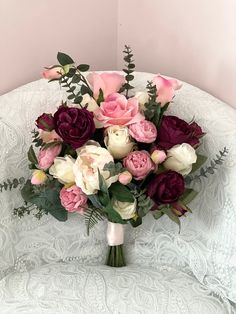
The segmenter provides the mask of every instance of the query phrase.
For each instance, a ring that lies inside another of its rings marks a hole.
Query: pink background
[[[69,53],[78,61],[91,64],[92,69],[122,69],[121,52],[125,43],[130,44],[135,52],[137,70],[149,72],[158,72],[179,78],[205,90],[236,107],[236,21],[235,17],[236,7],[236,0],[101,0],[97,1],[85,0],[42,0],[38,1],[26,0],[0,0],[0,22],[1,54],[0,63],[1,71],[0,90],[1,94],[27,82],[38,79],[43,66],[53,64],[58,50]]]

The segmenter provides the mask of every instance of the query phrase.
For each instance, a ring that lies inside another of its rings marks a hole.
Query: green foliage
[[[133,218],[129,220],[129,221],[133,228],[134,227],[135,228],[142,224],[142,218],[138,216],[138,217]]]
[[[129,83],[134,79],[134,75],[131,74],[134,72],[135,66],[133,58],[132,50],[129,46],[125,45],[125,48],[123,52],[124,54],[124,60],[127,64],[125,69],[122,70],[126,73],[125,80],[126,78],[126,83],[122,86],[119,92],[121,92],[120,93],[125,91],[125,95],[127,99],[128,97],[129,90],[133,89],[134,87]]]
[[[43,142],[39,135],[39,132],[35,130],[34,130],[31,132],[32,134],[33,141],[32,141],[35,146],[35,147],[39,147],[43,145]]]
[[[57,59],[60,64],[60,65],[64,66],[66,65],[73,64],[74,62],[72,58],[68,55],[64,53],[60,52],[58,52],[57,57]]]
[[[86,64],[81,64],[76,68],[81,72],[85,72],[89,70],[90,66]]]
[[[123,168],[123,166],[120,162],[116,163],[115,163],[112,161],[110,161],[110,162],[104,165],[103,171],[108,171],[110,172],[110,176],[114,176],[119,174]]]
[[[146,192],[145,188],[144,190],[139,189],[136,185],[132,184],[127,185],[130,187],[131,191],[132,194],[137,203],[137,212],[138,216],[142,218],[143,217],[151,210],[154,204],[154,203],[151,199],[146,193]]]
[[[89,234],[90,229],[94,227],[94,225],[100,221],[104,220],[106,216],[102,210],[94,206],[90,205],[86,210],[84,213],[86,228],[87,228],[87,232],[88,236]]]
[[[158,209],[153,211],[152,210],[152,214],[153,216],[156,220],[162,217],[164,213],[160,210]]]
[[[164,215],[165,214],[173,221],[177,224],[178,224],[179,228],[180,231],[180,221],[179,217],[174,214],[172,210],[170,205],[167,205],[163,207],[162,206],[161,211]]]
[[[199,169],[207,160],[208,158],[206,156],[199,154],[197,154],[197,160],[195,164],[194,163],[192,169],[191,173],[193,173]]]
[[[123,185],[119,182],[115,182],[110,186],[109,190],[113,197],[118,201],[122,202],[126,202],[133,203],[134,201],[134,197],[132,193],[127,187]]]
[[[217,154],[215,159],[211,160],[210,164],[209,166],[200,168],[199,173],[200,174],[195,175],[191,175],[191,174],[185,177],[185,182],[186,184],[190,184],[191,182],[196,180],[200,180],[201,177],[206,177],[210,174],[214,174],[216,169],[217,169],[217,166],[219,166],[223,164],[224,160],[228,153],[228,150],[225,146],[224,149]]]
[[[29,215],[33,213],[34,217],[38,219],[41,219],[44,214],[48,214],[41,208],[39,208],[32,204],[29,204],[29,206],[26,202],[25,205],[23,205],[17,208],[14,208],[13,213],[13,215],[18,217],[21,218],[25,216],[25,215]]]
[[[196,191],[192,189],[186,188],[184,193],[180,198],[179,200],[181,200],[179,201],[185,205],[189,204],[198,194],[198,192],[196,192]]]
[[[27,157],[28,155],[28,159],[32,164],[36,165],[34,164],[38,164],[38,161],[32,145],[31,145],[28,152]]]
[[[20,187],[25,183],[25,178],[23,177],[18,178],[20,179],[15,178],[12,180],[8,179],[2,183],[0,185],[0,192],[3,192],[5,189],[5,191],[14,189]]]
[[[126,221],[123,220],[119,213],[115,210],[114,209],[110,201],[105,208],[105,210],[107,214],[108,220],[111,222],[123,224],[126,224]]]
[[[48,180],[47,184],[40,186],[33,186],[29,179],[25,184],[21,191],[22,198],[28,203],[35,204],[37,208],[41,209],[47,213],[49,213],[55,218],[60,221],[66,221],[68,218],[68,213],[65,209],[61,204],[59,195],[62,185],[56,180],[51,180],[53,181]]]

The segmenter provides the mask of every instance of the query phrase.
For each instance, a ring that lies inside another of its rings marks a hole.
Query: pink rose
[[[61,77],[64,73],[64,71],[62,67],[55,67],[53,68],[48,68],[44,71],[43,72],[42,74],[43,78],[50,80],[53,79],[57,79]]]
[[[51,166],[53,163],[55,158],[60,154],[62,147],[60,144],[53,147],[51,147],[44,149],[40,149],[38,157],[38,163],[40,168],[44,170],[46,170],[51,167]]]
[[[129,133],[133,138],[139,142],[146,143],[151,143],[155,141],[157,136],[157,130],[155,125],[151,122],[147,120],[143,120],[137,123],[129,125]]]
[[[155,166],[151,159],[149,154],[145,151],[133,151],[135,152],[131,152],[123,161],[123,164],[133,176],[135,180],[141,180],[151,171],[155,169]]]
[[[161,103],[161,106],[165,106],[164,105],[172,100],[174,96],[176,90],[180,89],[182,85],[182,83],[177,80],[173,79],[167,79],[162,76],[159,74],[153,78],[153,82],[156,86],[157,90],[157,101]]]
[[[46,143],[57,141],[62,141],[61,137],[57,134],[55,130],[48,132],[49,131],[40,130],[39,128],[39,136],[45,144]]]
[[[88,81],[92,87],[94,97],[97,99],[99,95],[100,89],[103,91],[103,95],[105,99],[108,95],[109,95],[118,91],[125,82],[125,77],[117,73],[103,73],[99,74],[94,72],[88,75],[87,78]]]
[[[113,93],[106,98],[104,102],[102,102],[100,108],[94,112],[96,119],[104,124],[104,128],[113,125],[127,125],[138,122],[145,119],[143,115],[139,111],[139,104],[137,99],[133,97],[127,100],[125,96],[117,93]]]
[[[60,198],[62,206],[68,211],[71,212],[77,212],[81,214],[83,214],[86,206],[87,204],[87,196],[83,193],[81,189],[75,185],[72,186],[68,188],[63,187],[60,192]]]

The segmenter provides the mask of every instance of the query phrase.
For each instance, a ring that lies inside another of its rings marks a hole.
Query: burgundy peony
[[[184,179],[182,175],[174,171],[169,170],[171,171],[166,171],[157,175],[149,184],[148,187],[147,192],[149,196],[157,205],[166,204],[172,204],[178,201],[179,197],[184,193],[185,188],[184,183]]]
[[[160,128],[159,129],[158,136],[156,142],[158,147],[165,150],[169,149],[175,145],[185,143],[187,143],[194,147],[199,144],[199,138],[204,134],[201,129],[199,125],[195,122],[189,124],[183,120],[175,116],[163,116]]]
[[[41,116],[40,115],[36,121],[36,124],[39,129],[46,131],[52,131],[54,128],[54,119],[52,115],[52,114],[43,113]]]
[[[60,136],[64,141],[66,143],[71,145],[74,150],[84,145],[93,135],[95,131],[95,126],[93,118],[93,113],[85,109],[71,108],[64,106],[60,106],[56,113],[54,115],[55,130]]]

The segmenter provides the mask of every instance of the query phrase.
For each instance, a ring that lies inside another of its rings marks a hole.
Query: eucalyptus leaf
[[[72,58],[68,55],[64,53],[60,52],[58,52],[57,57],[58,62],[63,66],[70,64],[73,64],[74,62]]]
[[[89,70],[89,65],[85,64],[81,64],[76,68],[81,72],[85,72]]]
[[[208,158],[206,156],[199,154],[197,154],[197,159],[196,163],[193,164],[191,174],[196,171],[206,162]]]
[[[180,201],[185,205],[189,204],[198,194],[198,192],[196,192],[196,191],[192,189],[186,188],[184,194],[180,197]]]
[[[28,152],[28,159],[31,163],[36,164],[38,164],[38,161],[32,145],[31,145]]]

